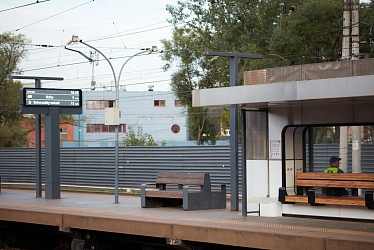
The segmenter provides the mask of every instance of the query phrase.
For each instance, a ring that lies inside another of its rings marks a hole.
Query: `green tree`
[[[163,40],[167,52],[162,56],[165,63],[165,70],[170,69],[173,64],[177,65],[177,69],[172,76],[171,86],[176,95],[188,106],[189,130],[193,138],[197,140],[197,144],[203,144],[208,134],[211,143],[215,142],[218,131],[211,123],[217,123],[217,119],[210,116],[210,109],[192,108],[192,97],[191,91],[197,89],[211,88],[229,86],[229,60],[225,58],[214,58],[201,56],[203,51],[215,51],[260,54],[267,51],[267,45],[273,29],[275,29],[275,20],[279,14],[279,1],[239,0],[225,0],[217,1],[198,0],[194,1],[179,1],[177,6],[166,6],[172,17],[170,21],[174,26],[174,32],[171,40]],[[263,63],[257,60],[239,60],[239,70],[240,84],[243,80],[243,70],[263,68]],[[267,60],[280,61],[275,56]]]
[[[13,81],[10,76],[20,70],[17,67],[21,59],[26,56],[26,45],[24,45],[30,41],[23,35],[14,35],[11,33],[0,34],[0,108],[0,147],[21,147],[27,145],[27,132],[20,127],[21,114],[19,112],[19,99],[20,97],[19,90],[22,86],[19,81]]]
[[[216,51],[265,55],[263,60],[239,59],[239,85],[243,84],[243,71],[318,62],[338,60],[341,56],[343,15],[341,0],[322,1],[318,0],[306,0],[302,1],[288,0],[221,0],[217,1],[205,0],[184,1],[180,0],[175,7],[168,5],[167,9],[171,15],[169,22],[174,26],[172,39],[162,41],[167,51],[163,56],[165,70],[176,67],[172,77],[171,86],[176,95],[188,106],[189,130],[199,144],[203,134],[215,135],[218,131],[208,131],[214,127],[209,124],[216,121],[208,119],[211,110],[202,108],[198,109],[192,107],[192,90],[198,89],[222,87],[229,86],[229,60],[225,58],[218,58],[202,56],[202,51]],[[360,21],[360,41],[364,42],[359,51],[364,57],[374,57],[374,41],[372,37],[372,28],[374,24],[374,2],[361,4]]]
[[[143,130],[141,126],[138,126],[137,132],[136,133],[132,126],[128,126],[128,131],[125,135],[122,141],[123,146],[157,146],[157,143],[156,143],[151,135],[147,133],[143,133]]]
[[[369,3],[361,3],[360,6],[360,24],[359,22],[360,30],[360,54],[365,58],[373,58],[374,56],[374,41],[373,37],[374,15],[374,11],[373,13],[374,6],[374,2],[370,1]]]
[[[284,15],[282,19],[282,25],[277,26],[272,35],[269,45],[269,51],[279,54],[281,54],[293,64],[302,64],[329,61],[336,61],[341,57],[342,35],[343,14],[342,7],[342,0],[321,1],[317,0],[306,0],[297,6],[297,9],[289,15]]]

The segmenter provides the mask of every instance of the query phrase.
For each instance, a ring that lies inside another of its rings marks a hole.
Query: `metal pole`
[[[238,173],[238,107],[231,107],[230,110],[230,162],[231,184],[231,211],[239,211],[239,196]],[[238,57],[233,55],[230,59],[230,87],[238,86]]]
[[[36,161],[36,197],[42,197],[42,177],[41,156],[41,114],[37,114],[36,116],[35,125],[35,133]],[[40,79],[35,79],[35,88],[41,88],[41,83]]]
[[[351,15],[352,21],[352,60],[359,60],[359,0],[352,0],[351,3],[352,17]],[[353,126],[352,129],[352,173],[361,173],[361,126]]]
[[[242,216],[245,217],[247,216],[247,180],[246,161],[246,110],[242,108],[241,113],[241,127],[242,131],[241,135],[242,163]]]
[[[81,147],[81,115],[79,115],[79,119],[78,132],[78,136],[79,146],[77,147]]]
[[[350,0],[343,0],[343,32],[342,51],[342,60],[349,60],[350,44]]]
[[[115,125],[115,203],[117,204],[119,203],[118,194],[119,185],[118,182],[118,168],[119,170],[118,161],[118,125]],[[119,84],[117,81],[116,75],[113,67],[111,63],[107,57],[99,50],[92,46],[80,40],[79,42],[93,49],[102,55],[109,64],[111,68],[113,74],[115,85],[115,90],[116,94],[115,101],[115,107],[119,109]]]
[[[115,160],[116,164],[115,175],[115,202],[116,204],[119,203],[118,198],[118,190],[119,174],[118,169],[119,171],[118,165],[119,157],[118,153],[119,131],[119,126],[117,125],[115,125]],[[118,109],[119,105],[119,86],[121,74],[124,67],[130,59],[131,59],[137,55],[140,54],[147,52],[149,51],[141,51],[129,57],[124,63],[121,68],[118,76],[118,80],[116,82],[116,106]]]

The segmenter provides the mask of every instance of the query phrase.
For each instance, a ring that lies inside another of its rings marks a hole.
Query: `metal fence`
[[[244,72],[244,85],[249,85],[271,83],[312,80],[334,78],[348,77],[370,75],[374,74],[374,58],[369,58],[367,59],[329,62],[310,64],[298,65],[256,70]]]
[[[210,173],[211,179],[213,185],[226,184],[228,189],[230,189],[230,148],[227,146],[198,146],[194,147],[119,147],[119,188],[139,188],[142,183],[154,182],[156,178],[156,173],[162,171],[176,171],[205,172]],[[64,185],[106,187],[114,187],[115,171],[115,152],[114,148],[94,148],[61,148],[60,162],[61,184]],[[0,151],[0,174],[3,183],[35,183],[35,149],[29,148],[2,148]],[[44,184],[44,150],[42,150],[42,179]],[[239,159],[239,170],[241,167],[241,159]]]
[[[139,188],[142,183],[154,182],[156,178],[156,173],[160,171],[177,171],[206,172],[210,173],[213,185],[224,184],[230,189],[230,146],[192,146],[188,147],[119,147],[119,188]],[[62,185],[105,187],[114,187],[115,165],[115,148],[95,148],[61,148],[60,167]],[[2,182],[9,183],[35,183],[35,149],[29,148],[1,148],[0,153],[0,174]],[[314,171],[321,171],[328,166],[328,160],[330,156],[339,155],[339,144],[326,144],[324,145],[315,145],[314,152]],[[369,173],[374,173],[374,145],[363,144],[362,149],[362,172]],[[44,153],[42,149],[42,179],[44,183]],[[351,172],[351,158],[348,158],[348,172]],[[241,157],[237,161],[241,170]],[[239,188],[241,188],[241,178],[239,178]],[[239,146],[239,158],[242,152]]]
[[[322,172],[326,168],[328,167],[329,163],[329,158],[332,156],[339,156],[339,144],[321,144],[314,146],[314,157],[313,161],[314,165],[314,171],[318,172]],[[361,169],[362,173],[374,173],[374,144],[361,144]],[[350,143],[348,146],[348,172],[352,172],[352,146]]]

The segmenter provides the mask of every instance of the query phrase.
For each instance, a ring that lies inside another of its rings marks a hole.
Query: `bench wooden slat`
[[[317,196],[315,200],[315,202],[321,204],[340,205],[348,205],[361,206],[365,206],[365,199],[362,197],[344,196],[346,197],[332,197],[328,196],[324,197]]]
[[[363,188],[374,189],[374,180],[373,182],[359,181],[355,181],[349,180],[351,181],[345,180],[324,180],[314,179],[310,180],[296,179],[295,182],[295,186],[299,186],[312,187],[316,186],[321,187],[327,187],[348,188]]]
[[[181,172],[158,172],[157,175],[157,177],[168,178],[180,179],[185,178],[204,178],[205,174],[206,173],[199,173]]]
[[[181,190],[163,190],[161,191],[146,191],[146,196],[149,197],[169,198],[177,198],[182,199],[183,197],[183,191]]]
[[[193,185],[204,185],[204,180],[205,174],[203,173],[185,173],[165,172],[161,172],[157,174],[156,184],[172,184]]]
[[[365,206],[365,199],[362,197],[358,197],[348,196],[340,197],[320,196],[316,196],[315,201],[315,203],[319,204],[338,205],[346,205],[361,206]],[[290,195],[285,197],[285,201],[288,202],[295,202],[308,203],[308,196],[304,195]]]
[[[374,182],[374,174],[360,173],[339,173],[335,174],[331,173],[308,172],[297,172],[296,175],[296,179],[307,179],[309,180],[313,179],[318,180],[352,180],[363,181]]]
[[[285,201],[288,202],[299,202],[308,203],[308,197],[304,195],[289,195],[285,197]]]
[[[146,191],[146,196],[149,197],[170,198],[174,198],[181,199],[183,198],[183,190],[152,190],[150,191]],[[194,190],[189,190],[189,193],[199,192],[198,191]]]

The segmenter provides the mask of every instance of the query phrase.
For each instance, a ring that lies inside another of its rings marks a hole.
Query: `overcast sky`
[[[37,4],[35,0],[0,0],[0,33],[11,31],[17,34],[24,34],[32,40],[27,59],[23,60],[20,67],[23,71],[23,75],[34,76],[63,77],[65,81],[43,81],[43,88],[80,88],[84,90],[90,90],[92,76],[97,83],[96,87],[114,85],[114,78],[110,67],[103,57],[99,57],[99,65],[94,67],[94,71],[92,74],[92,64],[78,53],[63,48],[73,35],[77,35],[83,40],[101,51],[110,59],[117,77],[121,67],[128,57],[138,52],[143,48],[154,46],[162,47],[160,40],[165,38],[170,39],[172,32],[172,26],[165,20],[171,16],[166,10],[166,4],[176,5],[177,0],[137,0],[133,1],[123,0],[41,0]],[[170,90],[170,72],[164,72],[161,68],[164,63],[158,54],[143,55],[131,59],[122,70],[120,85],[125,85],[127,90],[147,90],[149,85],[153,85],[155,91],[162,90]],[[89,56],[91,49],[81,44],[72,44],[67,47],[80,51]],[[46,48],[36,46],[41,44],[55,46]],[[22,82],[34,83],[33,81],[27,80]]]
[[[110,59],[117,77],[121,67],[128,57],[138,52],[143,48],[154,46],[162,47],[160,40],[165,38],[170,40],[172,29],[171,25],[165,20],[171,17],[166,10],[166,4],[176,5],[176,0],[138,0],[134,1],[118,0],[51,0],[47,1],[39,0],[38,4],[33,0],[14,0],[10,1],[0,1],[0,33],[11,31],[15,34],[24,34],[32,40],[28,57],[22,61],[20,68],[24,71],[22,75],[33,76],[64,77],[64,81],[48,81],[42,82],[44,88],[81,88],[89,91],[93,75],[98,87],[113,84],[114,78],[109,65],[101,55],[99,65],[94,67],[94,74],[92,74],[92,65],[81,55],[72,51],[68,51],[64,47],[74,34],[84,41],[103,52]],[[159,54],[144,55],[133,58],[127,63],[122,72],[120,85],[126,85],[126,90],[147,90],[149,85],[154,85],[154,90],[170,90],[170,73],[166,73],[160,68],[163,64]],[[89,56],[91,49],[81,44],[72,44],[67,47],[80,51]],[[36,46],[41,44],[55,46],[47,48]],[[34,81],[22,81],[32,83]]]

